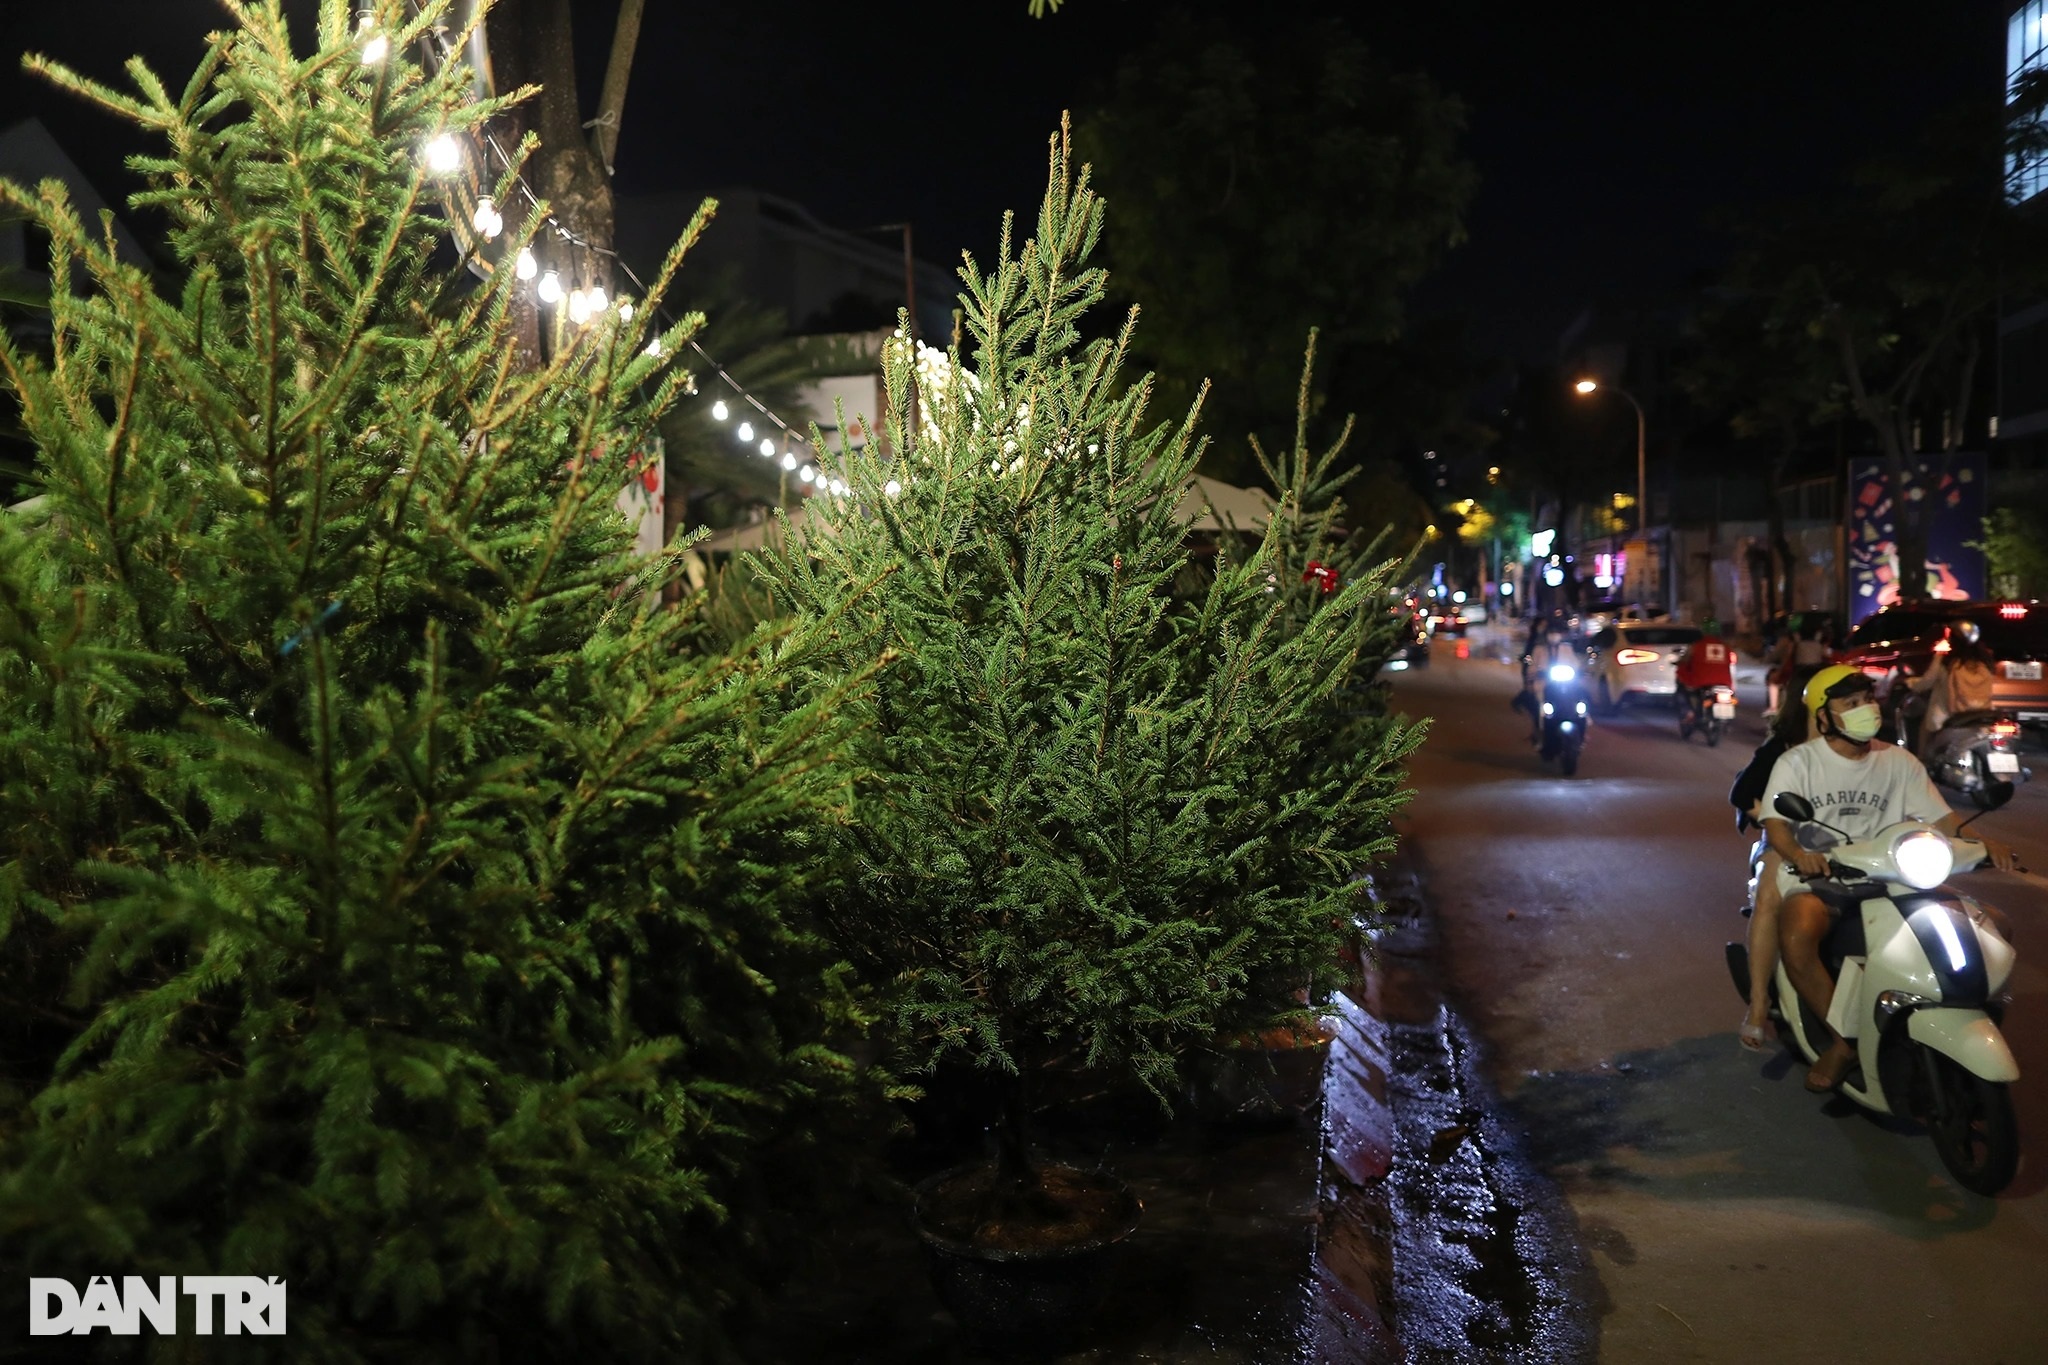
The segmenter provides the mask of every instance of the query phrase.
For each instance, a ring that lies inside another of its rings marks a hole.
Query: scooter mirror
[[[1782,817],[1795,822],[1806,822],[1814,819],[1814,808],[1806,798],[1794,792],[1780,792],[1772,803],[1775,813]]]

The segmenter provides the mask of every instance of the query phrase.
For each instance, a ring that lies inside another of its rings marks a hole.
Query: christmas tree
[[[1343,562],[1351,578],[1328,595],[1299,554],[1344,558],[1331,494],[1334,452],[1311,457],[1304,442],[1276,465],[1284,504],[1246,549],[1225,539],[1191,601],[1174,590],[1189,560],[1183,497],[1201,454],[1194,413],[1171,425],[1147,417],[1148,383],[1119,377],[1135,319],[1112,338],[1083,341],[1084,315],[1102,297],[1104,274],[1088,265],[1104,211],[1060,136],[1051,147],[1050,185],[1032,237],[1016,245],[1007,219],[994,269],[963,268],[967,348],[942,354],[899,339],[889,360],[889,459],[841,453],[847,497],[823,514],[817,497],[801,540],[770,563],[782,596],[804,617],[842,621],[842,668],[891,659],[863,711],[867,783],[856,822],[839,831],[864,876],[822,903],[832,934],[893,990],[895,1027],[921,1067],[958,1057],[1010,1078],[1003,1187],[1028,1194],[1037,1177],[1023,1125],[1031,1079],[1054,1058],[1137,1078],[1163,1098],[1175,1088],[1181,1055],[1225,1027],[1299,1011],[1296,988],[1329,981],[1340,942],[1365,907],[1361,872],[1390,846],[1389,823],[1416,731],[1380,716],[1350,716],[1344,688],[1375,673],[1393,640],[1386,605],[1395,565]]]
[[[468,72],[407,61],[448,7],[383,5],[360,32],[350,5],[324,0],[313,52],[295,54],[279,0],[244,5],[182,91],[135,64],[130,95],[32,60],[49,77],[161,137],[141,200],[167,217],[182,279],[169,295],[71,208],[60,185],[0,186],[0,200],[49,231],[52,345],[43,357],[0,346],[35,453],[41,520],[0,519],[0,1262],[19,1276],[250,1274],[288,1281],[289,1336],[240,1343],[274,1358],[333,1360],[708,1358],[762,1234],[760,1192],[788,1178],[787,1155],[836,1114],[855,1077],[828,1045],[860,1022],[845,978],[789,916],[818,873],[818,832],[846,807],[845,772],[832,758],[860,671],[792,700],[787,680],[824,637],[816,628],[763,630],[723,652],[693,651],[690,617],[658,607],[676,559],[636,560],[614,499],[634,451],[688,381],[672,360],[694,320],[650,331],[683,242],[640,305],[561,327],[545,364],[520,339],[517,271],[468,272],[448,242],[457,203],[479,188],[511,203],[515,170],[485,159],[480,130],[507,101],[470,101]],[[538,211],[500,245],[509,264],[543,221]]]

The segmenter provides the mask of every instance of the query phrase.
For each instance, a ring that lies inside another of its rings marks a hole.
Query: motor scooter
[[[1545,761],[1555,758],[1563,775],[1568,777],[1575,774],[1591,722],[1588,696],[1575,664],[1557,661],[1547,668],[1540,704],[1540,755]]]
[[[1729,686],[1716,685],[1707,687],[1681,690],[1678,702],[1679,732],[1682,740],[1687,740],[1696,729],[1710,747],[1716,747],[1735,716],[1737,703],[1735,689]]]
[[[1816,818],[1811,802],[1793,792],[1777,795],[1775,814],[1795,824],[1803,845],[1827,852],[1830,873],[1807,881],[1807,888],[1841,912],[1820,953],[1837,984],[1824,1024],[1797,993],[1781,960],[1772,980],[1772,1015],[1784,1040],[1811,1065],[1830,1044],[1829,1027],[1854,1047],[1855,1062],[1838,1092],[1872,1111],[1909,1117],[1926,1125],[1945,1166],[1961,1186],[1992,1196],[2008,1184],[2017,1170],[2019,1146],[2010,1088],[2020,1071],[1999,1026],[2016,955],[1982,904],[1943,886],[1952,871],[1977,868],[1987,858],[1983,845],[1911,820],[1894,824],[1868,840],[1848,841]],[[1747,945],[1730,942],[1725,954],[1740,996],[1749,998]],[[1763,860],[1760,849],[1752,855],[1751,906]]]
[[[1934,782],[1955,791],[1983,810],[2003,802],[1995,796],[1996,790],[2029,780],[2032,772],[2021,764],[2017,746],[2022,727],[2014,716],[1993,710],[1967,712],[1950,717],[1940,730],[1928,736],[1923,729],[1920,756]]]

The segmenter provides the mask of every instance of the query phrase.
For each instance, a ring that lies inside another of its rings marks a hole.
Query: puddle
[[[1433,1022],[1396,1025],[1391,1031],[1390,1097],[1397,1122],[1396,1157],[1388,1182],[1394,1210],[1394,1312],[1397,1332],[1413,1365],[1563,1365],[1594,1360],[1598,1338],[1585,1287],[1590,1275],[1562,1198],[1532,1164],[1523,1141],[1498,1118],[1498,1101],[1480,1076],[1472,1037],[1461,1019],[1442,1008]]]

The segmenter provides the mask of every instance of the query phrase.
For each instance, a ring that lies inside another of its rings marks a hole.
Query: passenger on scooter
[[[1696,709],[1701,705],[1701,692],[1714,687],[1733,688],[1732,649],[1718,634],[1718,622],[1710,618],[1704,623],[1702,635],[1687,648],[1677,667],[1676,678],[1680,705]]]
[[[1926,694],[1929,700],[1920,725],[1916,747],[1925,754],[1927,741],[1940,731],[1953,716],[1990,709],[1995,700],[1996,676],[1993,655],[1982,645],[1978,623],[1964,620],[1951,627],[1947,636],[1948,650],[1936,652],[1933,663],[1921,677],[1907,681],[1912,692]]]
[[[1867,839],[1900,820],[1922,819],[1944,834],[1955,836],[1963,817],[1950,811],[1918,760],[1905,750],[1874,740],[1883,723],[1871,680],[1858,669],[1837,665],[1821,669],[1806,686],[1805,699],[1814,737],[1786,752],[1775,765],[1763,800],[1765,837],[1786,864],[1780,871],[1780,948],[1788,974],[1801,997],[1824,1021],[1835,985],[1819,953],[1837,912],[1804,886],[1807,879],[1828,876],[1829,858],[1798,843],[1792,823],[1772,813],[1778,793],[1792,791],[1811,802],[1817,816],[1851,840]],[[1808,1072],[1805,1088],[1818,1094],[1835,1089],[1853,1064],[1854,1051],[1837,1035]],[[2002,871],[2014,867],[2014,856],[2008,847],[1986,837],[1983,841],[1990,862]]]
[[[1769,1018],[1771,985],[1779,954],[1779,910],[1782,897],[1779,876],[1785,860],[1767,844],[1761,863],[1747,937],[1750,977],[1748,1010],[1737,1034],[1742,1048],[1760,1053],[1770,1050]],[[1730,800],[1738,812],[1738,833],[1761,826],[1765,811],[1763,799],[1777,761],[1786,752],[1809,738],[1808,713],[1801,707],[1786,707],[1731,789]]]

